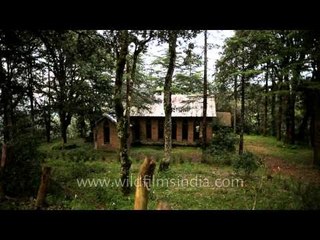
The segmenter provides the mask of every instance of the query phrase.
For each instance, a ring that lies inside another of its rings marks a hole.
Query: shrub
[[[88,174],[93,170],[85,164],[84,161],[78,161],[80,162],[76,162],[72,163],[72,166],[70,170],[70,175],[72,179],[82,178],[86,178]]]
[[[80,147],[76,144],[64,144],[61,142],[57,142],[59,143],[54,144],[51,149],[54,150],[65,150],[63,149],[67,150],[74,149]]]
[[[86,150],[81,149],[74,151],[70,151],[68,154],[70,160],[73,161],[78,162],[85,161],[83,162],[90,160],[90,155],[91,157],[90,152],[89,154]]]
[[[229,166],[233,164],[233,163],[237,157],[234,153],[230,153],[225,151],[219,151],[219,153],[217,154],[212,155],[208,157],[208,163],[211,163],[221,165],[225,165]]]
[[[215,127],[214,134],[214,135],[208,148],[209,153],[214,154],[219,154],[222,152],[235,152],[236,148],[235,149],[235,145],[237,142],[237,138],[236,134],[233,133],[231,128],[227,127],[223,127],[219,126],[221,127]]]
[[[34,196],[37,192],[40,182],[41,170],[40,159],[42,158],[38,150],[39,143],[36,138],[33,137],[29,134],[21,134],[12,144],[12,152],[13,154],[11,160],[5,166],[3,178],[5,191],[8,195],[15,196]]]
[[[174,153],[176,154],[172,154],[172,160],[171,158],[172,163],[183,163],[184,162],[183,157],[184,156],[180,153]]]
[[[305,210],[319,210],[320,208],[320,187],[314,184],[310,183],[306,183],[298,182],[297,186],[293,190],[296,195],[301,201],[301,208]]]
[[[233,167],[235,171],[235,172],[239,173],[243,172],[247,175],[250,175],[258,169],[260,164],[260,160],[257,156],[250,152],[244,152],[243,154],[239,155],[237,160],[233,162]]]
[[[231,128],[227,127],[219,126],[214,126],[214,135],[207,149],[208,155],[208,162],[211,163],[225,165],[231,165],[235,158],[234,152],[236,151],[235,145],[237,142],[237,138],[236,134],[233,133]]]

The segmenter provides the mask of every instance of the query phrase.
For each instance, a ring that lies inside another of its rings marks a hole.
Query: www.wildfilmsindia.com
[[[219,178],[210,180],[207,178],[195,175],[197,176],[190,179],[172,178],[153,178],[152,181],[144,181],[149,183],[148,186],[165,187],[170,187],[187,188],[185,187],[201,188],[205,187],[210,188],[220,188],[239,187],[243,187],[244,183],[243,179],[239,178]],[[122,187],[126,185],[133,186],[137,186],[137,180],[130,176],[127,182],[120,179],[100,178],[83,178],[77,179],[77,183],[78,187],[83,188],[98,188],[96,187],[105,188]]]

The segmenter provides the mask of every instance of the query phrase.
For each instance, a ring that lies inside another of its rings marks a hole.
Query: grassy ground
[[[173,149],[173,161],[168,172],[160,173],[156,170],[149,201],[149,209],[154,209],[159,200],[167,201],[174,209],[287,209],[320,209],[320,190],[319,185],[309,184],[283,172],[271,172],[268,165],[262,166],[251,176],[237,175],[231,166],[212,163],[208,164],[200,164],[201,150],[193,147],[181,147]],[[43,164],[53,167],[51,184],[47,197],[48,209],[106,209],[110,210],[133,209],[134,197],[134,187],[130,196],[123,196],[119,187],[115,186],[119,178],[119,165],[115,152],[100,150],[93,150],[93,146],[80,140],[71,140],[62,151],[60,143],[43,144],[40,148],[45,157]],[[280,161],[290,163],[294,165],[309,165],[311,157],[311,150],[299,148],[294,149],[284,148],[271,138],[256,136],[245,136],[245,147],[260,155],[263,161],[268,158],[276,158]],[[136,147],[131,149],[130,156],[132,163],[130,180],[133,184],[138,173],[138,169],[145,156],[153,156],[158,163],[162,156],[162,147]],[[98,179],[105,180],[109,186],[90,187],[88,183],[86,187],[78,185],[81,179],[86,180]],[[10,205],[1,208],[22,209],[30,209],[30,199],[18,205]]]
[[[258,152],[262,156],[269,156],[277,158],[280,158],[288,163],[296,164],[301,165],[312,165],[312,152],[310,148],[304,146],[294,145],[286,145],[278,141],[274,138],[270,137],[256,136],[252,136],[245,136],[245,148],[251,151]]]
[[[289,145],[285,145],[277,141],[273,138],[269,137],[255,136],[245,136],[245,149],[246,149],[262,157],[263,162],[271,172],[275,173],[275,172],[283,175],[292,177],[303,182],[314,183],[320,186],[320,173],[319,169],[315,169],[312,164],[313,159],[313,155],[312,151],[309,147],[303,146]]]

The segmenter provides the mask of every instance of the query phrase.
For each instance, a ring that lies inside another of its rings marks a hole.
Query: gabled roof
[[[203,117],[203,97],[200,95],[187,95],[177,94],[171,96],[172,100],[172,117]],[[164,117],[165,115],[164,111],[163,94],[155,96],[156,100],[155,102],[151,104],[146,106],[150,110],[144,109],[137,110],[139,109],[132,107],[131,116],[142,117]],[[208,96],[207,101],[207,117],[216,117],[216,113],[215,100],[213,96]]]
[[[115,118],[108,114],[104,114],[104,116],[99,119],[94,123],[97,124],[102,121],[102,120],[107,119],[114,123],[116,123],[117,122]]]

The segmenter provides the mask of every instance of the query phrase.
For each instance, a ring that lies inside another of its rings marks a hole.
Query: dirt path
[[[259,144],[256,145],[251,143],[246,145],[246,149],[262,157],[263,162],[272,175],[275,174],[279,174],[288,176],[293,177],[302,181],[307,182],[320,184],[320,171],[316,169],[312,168],[312,166],[305,166],[301,165],[291,164],[284,160],[270,155],[270,150],[266,147]]]

